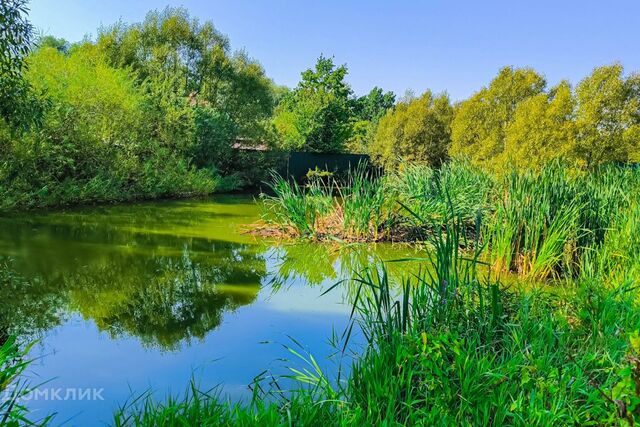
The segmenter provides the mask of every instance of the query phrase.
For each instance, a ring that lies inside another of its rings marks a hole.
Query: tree
[[[389,109],[393,108],[395,101],[395,94],[392,92],[384,92],[381,88],[375,87],[366,95],[352,100],[352,115],[358,120],[374,122],[378,121]]]
[[[2,0],[0,4],[0,61],[0,118],[13,129],[25,129],[32,123],[38,120],[40,113],[40,107],[28,84],[23,78],[22,74],[26,68],[25,58],[30,50],[33,28],[26,18],[28,12],[26,0]],[[3,147],[0,143],[0,152]]]
[[[227,115],[209,107],[204,106],[200,106],[195,108],[195,142],[192,157],[196,166],[201,167],[205,167],[214,164],[224,173],[232,173],[231,167],[232,157],[232,153],[228,148],[237,132],[234,123]]]
[[[267,122],[273,112],[274,98],[271,80],[266,77],[260,64],[249,58],[245,52],[231,53],[229,40],[208,21],[201,23],[182,8],[167,8],[160,12],[156,11],[149,12],[142,23],[128,25],[120,22],[110,27],[100,29],[96,44],[113,67],[133,69],[137,74],[139,82],[147,87],[154,98],[189,98],[193,106],[204,106],[216,110],[220,116],[228,116],[233,123],[235,131],[241,136],[261,139],[267,131]],[[169,104],[165,103],[159,109],[164,108]]]
[[[186,99],[182,99],[182,108],[174,109],[181,114],[166,116],[157,115],[153,108],[160,100],[150,100],[148,94],[139,87],[131,70],[113,68],[108,65],[92,43],[76,46],[68,56],[53,48],[40,48],[29,56],[29,70],[24,75],[38,93],[46,94],[48,105],[40,125],[9,139],[0,162],[0,207],[16,205],[37,206],[52,204],[129,199],[137,197],[152,197],[196,193],[205,193],[214,189],[215,183],[213,174],[209,171],[195,172],[186,161],[194,136],[193,112]]]
[[[496,170],[503,169],[506,164],[536,168],[553,159],[560,158],[584,167],[590,167],[613,162],[620,163],[640,161],[640,75],[624,77],[622,65],[616,64],[595,69],[592,74],[579,83],[574,94],[566,81],[546,92],[544,79],[532,70],[504,68],[488,86],[460,104],[452,128],[452,155],[469,157],[473,162]]]
[[[562,82],[547,93],[543,93],[529,97],[518,104],[515,110],[512,121],[508,123],[505,132],[505,147],[503,155],[499,161],[500,165],[506,163],[516,166],[538,168],[555,158],[563,158],[567,160],[575,160],[576,129],[574,112],[575,108],[575,100],[568,82]]]
[[[69,53],[71,46],[69,42],[63,38],[58,38],[54,36],[50,35],[46,35],[39,38],[37,42],[37,45],[39,49],[46,48],[54,48],[60,52],[65,54]]]
[[[352,128],[352,133],[347,145],[349,152],[368,153],[370,144],[374,137],[379,121],[389,109],[393,108],[395,101],[395,94],[392,92],[386,92],[375,86],[367,95],[357,98],[351,100]]]
[[[438,166],[446,160],[451,137],[450,125],[453,118],[453,108],[446,94],[436,96],[431,91],[427,91],[419,98],[398,103],[394,110],[388,112],[380,121],[373,141],[370,148],[370,153],[374,162],[389,168],[395,167],[399,161],[411,161],[427,163],[432,166]]]
[[[591,75],[581,81],[576,88],[577,107],[576,116],[577,137],[576,156],[587,166],[593,166],[607,162],[615,162],[640,161],[640,75],[632,75],[627,78],[623,77],[623,68],[619,63],[609,66],[605,66],[594,69]]]
[[[516,108],[520,102],[528,98],[542,93],[546,85],[545,79],[530,68],[516,69],[509,67],[504,67],[490,84],[459,105],[452,126],[452,136],[451,155],[456,156],[467,157],[474,163],[496,168],[501,166],[496,163],[496,159],[503,156],[505,148],[506,129],[513,118]]]
[[[284,96],[276,111],[274,124],[282,140],[282,148],[321,152],[339,152],[344,150],[345,144],[351,134],[350,113],[350,105],[349,98],[352,92],[350,87],[344,80],[348,72],[345,65],[336,66],[331,58],[320,56],[317,61],[314,69],[308,69],[301,74],[301,80],[296,88]]]
[[[26,178],[33,181],[35,187],[46,185],[50,182],[61,182],[66,179],[95,176],[101,172],[124,174],[126,169],[135,167],[137,154],[141,151],[141,147],[149,138],[146,128],[144,112],[145,97],[137,88],[130,72],[111,68],[101,60],[94,46],[86,44],[68,56],[53,48],[43,48],[36,51],[29,59],[30,66],[26,76],[37,90],[46,94],[52,107],[45,114],[41,129],[36,133],[30,133],[14,143],[15,162],[25,161],[24,168],[28,166],[34,168]]]

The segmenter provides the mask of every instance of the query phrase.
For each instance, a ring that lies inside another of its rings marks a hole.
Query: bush
[[[4,193],[0,202],[2,207],[34,207],[50,205],[210,193],[214,191],[217,179],[211,171],[196,171],[187,161],[187,153],[193,141],[194,115],[186,100],[167,102],[160,116],[157,107],[163,100],[152,100],[136,83],[133,75],[127,70],[112,68],[104,62],[94,45],[86,44],[75,47],[68,56],[53,48],[40,49],[30,56],[27,79],[37,91],[45,94],[48,105],[41,126],[19,136],[0,132],[5,152],[0,167],[0,192]]]

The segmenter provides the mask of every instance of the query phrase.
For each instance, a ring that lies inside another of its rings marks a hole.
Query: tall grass
[[[0,349],[0,426],[45,425],[50,421],[53,416],[49,416],[36,422],[29,419],[29,411],[20,400],[30,392],[29,383],[23,378],[23,374],[30,362],[27,356],[33,344],[29,345],[22,349],[20,347],[15,336],[3,337],[3,342]]]
[[[412,229],[409,216],[399,207],[401,203],[428,220],[442,222],[448,214],[449,205],[453,204],[457,212],[468,225],[472,225],[478,215],[486,213],[489,209],[488,203],[492,180],[488,175],[464,162],[453,162],[436,171],[423,165],[408,165],[400,172],[382,176],[362,163],[350,171],[345,181],[338,183],[330,178],[329,185],[320,180],[311,181],[304,187],[275,175],[270,184],[275,196],[266,196],[268,217],[272,223],[284,230],[291,229],[296,236],[311,237],[331,237],[349,241],[412,240],[421,236],[420,230]],[[320,199],[324,203],[315,203]]]
[[[579,273],[586,252],[598,252],[604,243],[606,234],[615,221],[621,221],[620,215],[626,215],[631,204],[640,197],[639,173],[624,169],[609,167],[600,169],[588,174],[569,175],[569,171],[558,164],[551,164],[539,172],[525,171],[514,171],[505,177],[500,191],[496,196],[495,210],[484,232],[491,249],[490,259],[496,269],[514,271],[534,279],[545,279],[549,277],[574,277]]]
[[[435,170],[425,165],[413,164],[405,165],[402,170],[389,174],[388,193],[396,194],[397,199],[423,218],[431,220],[443,220],[449,213],[450,205],[453,204],[455,210],[466,222],[473,223],[479,212],[483,213],[488,209],[489,195],[493,184],[492,179],[488,174],[464,161],[452,161]]]
[[[551,166],[538,173],[529,171],[524,173],[514,171],[505,178],[503,189],[497,199],[496,211],[486,231],[486,235],[492,249],[492,263],[499,269],[516,271],[533,278],[540,279],[546,278],[559,269],[568,267],[562,265],[564,249],[576,238],[579,212],[581,207],[572,193],[572,188],[566,175],[566,170],[558,166]]]
[[[372,236],[374,240],[378,240],[378,235],[387,217],[384,210],[388,194],[382,180],[377,173],[369,169],[367,165],[361,163],[350,173],[346,185],[340,189],[338,202],[343,213],[343,227],[348,239],[356,239]]]
[[[330,211],[332,203],[332,188],[324,185],[319,180],[313,181],[305,188],[274,173],[270,186],[275,196],[267,197],[268,219],[284,228],[292,228],[300,237],[313,237],[317,234],[318,221],[320,217]]]
[[[360,166],[352,172],[344,185],[331,188],[311,182],[305,189],[277,177],[272,185],[276,196],[269,201],[276,224],[293,229],[296,235],[362,241],[392,240],[422,240],[427,235],[437,234],[452,211],[459,217],[469,238],[478,238],[490,248],[484,258],[492,264],[495,271],[516,273],[529,280],[540,280],[578,277],[584,261],[602,249],[608,231],[625,221],[624,215],[631,214],[630,206],[640,200],[640,171],[612,166],[604,167],[588,172],[575,172],[556,162],[545,166],[539,171],[515,170],[501,177],[492,177],[462,161],[453,161],[436,170],[422,165],[404,165],[403,170],[378,177]],[[474,225],[477,218],[483,218],[484,227],[477,231]],[[334,188],[339,188],[337,198],[330,195]],[[424,220],[413,221],[416,214]],[[626,227],[634,227],[632,218]]]
[[[427,272],[405,280],[399,288],[390,284],[384,268],[355,278],[364,287],[356,304],[356,316],[370,344],[363,357],[353,365],[347,392],[351,408],[370,425],[600,425],[620,422],[618,407],[628,405],[630,411],[640,394],[627,384],[640,379],[627,368],[624,357],[628,350],[628,336],[640,326],[640,314],[633,289],[627,286],[612,290],[593,282],[576,282],[576,291],[559,298],[548,293],[511,291],[490,280],[479,280],[476,269],[482,246],[477,246],[472,259],[459,255],[459,248],[467,246],[461,221],[453,217],[448,219],[441,233],[432,237],[433,252],[427,256],[436,273]],[[617,403],[612,399],[616,395],[623,397]]]
[[[274,224],[284,231],[290,230],[297,236],[314,239],[335,238],[346,240],[378,240],[378,234],[389,217],[385,209],[387,203],[386,190],[380,177],[365,164],[360,164],[349,173],[345,183],[338,183],[333,178],[325,179],[311,179],[303,186],[277,175],[273,175],[270,187],[274,194],[273,196],[265,196],[267,211],[265,217],[268,223]]]

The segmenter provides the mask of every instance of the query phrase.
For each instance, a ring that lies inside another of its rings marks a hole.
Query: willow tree
[[[450,126],[454,111],[447,94],[434,95],[431,91],[427,91],[419,98],[402,101],[397,104],[394,110],[388,112],[380,121],[373,141],[370,147],[370,154],[375,162],[388,168],[394,168],[399,161],[410,161],[426,163],[432,166],[438,166],[447,159],[451,136]]]
[[[507,125],[505,131],[505,147],[502,156],[498,156],[499,164],[507,164],[519,167],[528,167],[536,169],[556,158],[560,158],[570,161],[577,160],[575,153],[576,142],[575,107],[575,99],[572,93],[570,85],[566,82],[562,82],[547,93],[541,93],[530,97],[517,104],[512,120]]]
[[[576,154],[588,167],[610,162],[640,162],[640,76],[636,74],[627,77],[623,76],[623,68],[619,63],[609,66],[605,66],[594,69],[591,75],[582,80],[576,88],[577,108],[576,115],[577,139]]]
[[[166,109],[188,98],[191,105],[213,110],[216,120],[225,116],[234,126],[238,135],[259,138],[264,135],[266,120],[271,117],[274,101],[271,80],[267,78],[261,65],[249,57],[244,51],[232,52],[228,38],[217,30],[211,21],[202,22],[190,16],[184,8],[168,8],[161,11],[152,11],[147,14],[143,22],[132,24],[119,23],[99,30],[97,44],[110,65],[120,68],[129,68],[136,72],[139,80],[159,102],[159,108]]]
[[[502,166],[496,162],[504,155],[506,143],[506,131],[515,114],[518,104],[530,97],[543,93],[546,85],[545,79],[532,69],[528,68],[515,69],[511,67],[504,67],[487,87],[483,88],[459,105],[452,126],[452,136],[451,155],[469,158],[473,163],[497,168]]]

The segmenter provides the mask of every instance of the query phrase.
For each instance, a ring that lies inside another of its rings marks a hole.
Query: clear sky
[[[211,20],[219,30],[229,36],[233,49],[245,48],[250,56],[260,61],[271,78],[278,84],[295,86],[303,69],[311,67],[320,53],[335,57],[336,62],[349,65],[349,81],[357,94],[366,93],[375,85],[402,95],[409,88],[418,94],[429,88],[435,91],[447,91],[455,100],[466,97],[487,83],[505,65],[532,66],[547,77],[551,85],[565,78],[575,84],[596,66],[616,62],[622,63],[627,72],[640,71],[640,1],[593,0],[468,1],[420,0],[314,0],[184,0],[180,1],[106,0],[32,0],[30,19],[40,31],[77,42],[85,35],[94,35],[101,24],[109,25],[120,19],[129,22],[140,22],[149,9],[161,9],[168,5],[183,6],[201,20]]]

